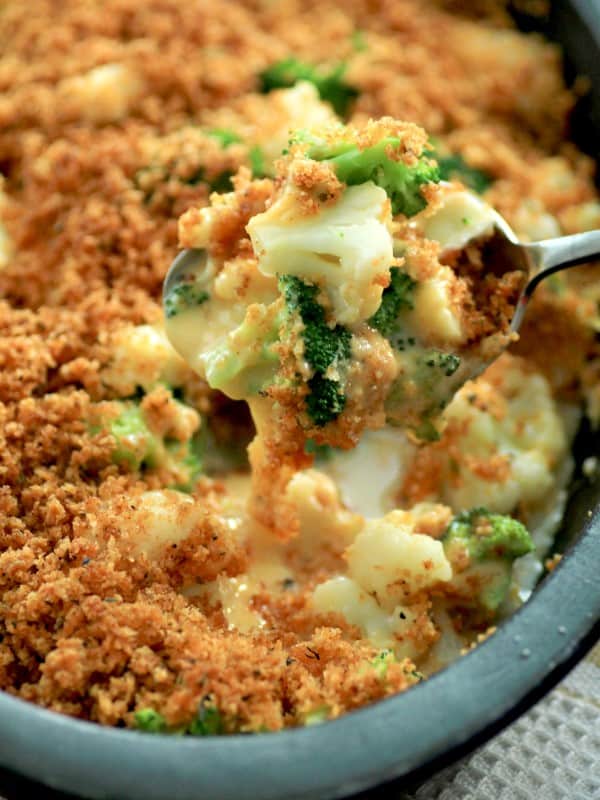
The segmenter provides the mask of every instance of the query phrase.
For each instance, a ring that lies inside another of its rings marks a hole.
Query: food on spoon
[[[286,154],[278,161],[275,182],[237,176],[233,193],[213,197],[210,207],[189,210],[180,221],[180,243],[206,252],[187,282],[176,284],[165,299],[167,333],[178,350],[213,388],[250,403],[259,437],[251,452],[257,481],[257,516],[284,536],[294,533],[298,525],[273,494],[282,492],[293,470],[308,463],[305,440],[347,448],[355,447],[363,431],[391,423],[411,430],[421,438],[436,438],[439,414],[459,388],[510,342],[509,325],[524,275],[518,272],[487,273],[481,262],[481,240],[494,229],[494,211],[458,184],[440,184],[438,167],[428,153],[426,133],[417,126],[387,118],[358,128],[338,124],[292,133]]]

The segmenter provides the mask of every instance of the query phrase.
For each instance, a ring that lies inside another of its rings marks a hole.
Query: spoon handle
[[[600,257],[600,230],[591,231],[519,245],[521,251],[527,254],[530,267],[529,279],[519,299],[511,325],[511,330],[517,332],[521,326],[527,305],[536,287],[542,280],[558,270],[576,265]]]
[[[540,281],[557,270],[577,265],[589,260],[600,257],[600,230],[586,232],[544,240],[526,246],[532,259],[533,267],[526,293],[531,294]]]

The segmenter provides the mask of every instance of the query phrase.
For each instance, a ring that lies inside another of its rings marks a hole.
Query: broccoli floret
[[[353,48],[356,52],[363,52],[368,49],[368,45],[365,33],[361,30],[356,30],[352,31],[351,37],[351,41]]]
[[[206,736],[223,734],[225,730],[222,714],[216,707],[209,702],[202,701],[196,718],[186,725],[179,727],[169,727],[163,715],[153,709],[144,709],[136,712],[134,718],[137,729],[149,733],[163,733],[175,735]]]
[[[393,155],[401,145],[400,138],[387,135],[374,145],[361,150],[356,144],[342,140],[338,143],[313,142],[307,151],[308,157],[314,160],[327,162],[332,165],[339,180],[349,185],[356,185],[372,181],[385,190],[391,201],[393,214],[403,214],[409,217],[424,209],[427,203],[421,191],[421,186],[432,182],[437,183],[440,179],[438,166],[425,154],[414,164],[408,164],[400,160],[394,160]],[[303,141],[303,134],[299,134],[298,141]]]
[[[534,547],[530,534],[523,524],[509,516],[491,513],[484,508],[479,507],[460,514],[453,519],[442,539],[447,558],[460,570],[454,580],[462,587],[466,587],[477,592],[477,599],[488,612],[496,612],[504,599],[510,586],[513,560],[532,551]]]
[[[427,441],[437,441],[440,437],[437,418],[464,380],[464,370],[460,370],[462,360],[459,355],[430,348],[425,349],[412,337],[405,337],[399,324],[388,338],[402,364],[402,372],[399,379],[394,383],[386,400],[386,411],[389,423],[410,427],[420,440]],[[419,388],[417,397],[406,388],[413,385]]]
[[[160,445],[159,440],[148,428],[141,408],[137,405],[132,404],[124,407],[121,413],[110,424],[109,431],[117,442],[112,455],[113,461],[118,464],[125,464],[133,470],[137,470],[142,466],[155,466]]]
[[[359,94],[358,90],[343,80],[346,69],[346,63],[340,63],[328,71],[291,57],[272,64],[259,75],[261,91],[265,93],[275,89],[291,87],[300,81],[307,81],[312,83],[316,88],[322,100],[330,103],[338,115],[345,116],[351,103]]]
[[[226,148],[233,144],[242,142],[242,138],[238,134],[231,130],[227,129],[212,129],[207,131],[208,135],[218,140],[222,147]]]
[[[337,418],[344,410],[346,398],[338,382],[324,377],[319,372],[308,381],[309,394],[306,399],[306,407],[309,416],[317,427],[323,427]]]
[[[490,186],[494,180],[490,176],[481,170],[473,167],[466,163],[460,154],[454,154],[444,157],[436,157],[438,162],[440,178],[444,180],[458,179],[468,187],[480,194],[484,193]]]
[[[267,170],[265,163],[264,154],[259,146],[255,145],[249,148],[248,153],[248,158],[253,177],[258,178],[265,177]],[[218,140],[221,145],[224,149],[235,143],[242,143],[243,139],[236,133],[228,129],[213,129],[207,131],[208,135]],[[219,183],[223,182],[228,184],[226,188],[230,188],[230,173],[226,173],[216,179]]]
[[[307,412],[317,427],[322,427],[337,418],[345,407],[345,395],[339,382],[324,376],[330,366],[350,358],[351,332],[342,325],[329,326],[326,321],[325,310],[317,300],[319,291],[318,287],[304,282],[295,276],[287,275],[279,277],[280,290],[285,299],[288,312],[298,314],[303,324],[302,335],[306,360],[315,373],[307,382],[309,393],[306,399]]]
[[[223,716],[219,710],[209,701],[202,701],[196,718],[190,724],[186,732],[194,736],[198,736],[219,735],[225,733]]]
[[[377,311],[369,320],[369,324],[387,338],[393,334],[397,326],[399,314],[403,309],[413,309],[413,293],[416,283],[408,274],[398,267],[392,267],[390,271],[390,283],[383,293],[380,307]]]
[[[103,429],[109,432],[115,438],[115,446],[112,455],[113,462],[126,467],[132,471],[159,468],[167,469],[173,473],[177,482],[170,487],[186,492],[191,492],[203,470],[203,461],[205,450],[204,436],[201,430],[185,441],[169,437],[159,437],[149,429],[142,407],[136,399],[120,403],[122,409],[116,418],[100,421],[100,424],[90,426],[90,432],[96,433]],[[183,408],[183,403],[176,403]]]
[[[443,541],[448,547],[457,542],[464,547],[473,561],[479,561],[491,558],[500,558],[512,561],[516,558],[524,555],[532,550],[533,546],[530,534],[522,523],[510,516],[491,513],[481,506],[456,516],[446,531]]]
[[[327,705],[316,707],[316,708],[302,715],[302,721],[305,727],[323,723],[329,719],[330,709]]]
[[[136,726],[139,730],[150,733],[166,733],[168,729],[166,721],[162,714],[153,709],[147,708],[136,712],[134,716]]]
[[[396,662],[396,658],[394,652],[388,649],[382,649],[373,660],[369,662],[370,666],[374,668],[379,678],[382,680],[386,679],[389,664]]]
[[[330,445],[324,444],[319,444],[314,441],[314,439],[307,439],[304,447],[305,453],[314,456],[316,462],[319,463],[330,461],[334,454],[335,448]]]
[[[171,318],[182,312],[194,307],[201,305],[209,299],[209,293],[205,290],[192,283],[180,283],[175,285],[168,295],[164,300],[164,308],[166,317]]]
[[[446,377],[451,377],[457,370],[461,363],[461,357],[452,353],[447,353],[436,350],[427,350],[423,359],[423,364],[427,367],[432,367],[441,370]]]
[[[248,153],[248,158],[249,160],[253,178],[261,178],[267,176],[269,173],[265,161],[264,153],[259,146],[256,145],[251,147]]]
[[[285,298],[288,309],[299,314],[304,324],[303,336],[304,344],[304,354],[309,364],[315,371],[323,373],[332,364],[338,359],[344,359],[350,357],[350,346],[351,334],[345,327],[338,325],[332,328],[327,324],[324,309],[318,302],[319,287],[304,282],[296,276],[287,275],[280,278],[279,284]]]
[[[253,178],[258,178],[265,177],[268,173],[263,152],[258,145],[252,145],[248,151],[248,158],[252,173]],[[227,129],[212,129],[207,131],[207,134],[218,141],[224,149],[235,143],[243,143],[242,137],[234,131]],[[218,183],[227,183],[227,191],[230,187],[230,183],[231,173],[225,173],[216,179]]]

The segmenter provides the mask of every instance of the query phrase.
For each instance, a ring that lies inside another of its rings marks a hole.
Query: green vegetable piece
[[[304,449],[306,453],[315,457],[315,461],[323,463],[329,461],[334,456],[335,448],[326,444],[318,444],[312,439],[306,439]]]
[[[472,560],[479,561],[491,558],[498,558],[510,561],[527,553],[534,549],[530,534],[522,523],[510,516],[491,513],[483,507],[478,507],[466,512],[463,512],[454,518],[443,537],[445,546],[454,542],[459,542],[464,546]]]
[[[136,405],[127,405],[115,420],[111,422],[109,431],[116,440],[116,445],[112,455],[113,461],[118,464],[125,464],[133,470],[137,470],[142,466],[153,466],[156,462],[159,443],[154,434],[149,430],[140,407]]]
[[[212,703],[203,701],[200,705],[197,717],[190,724],[187,731],[191,736],[200,736],[219,735],[225,733],[223,718],[221,713]]]
[[[204,167],[201,167],[182,182],[186,184],[194,186],[200,183],[206,183],[213,192],[223,193],[231,191],[233,187],[232,181],[233,173],[227,170],[217,175],[210,180],[206,179],[206,171]]]
[[[275,89],[291,87],[300,81],[307,81],[313,83],[319,93],[321,99],[330,103],[338,115],[345,116],[352,102],[359,94],[358,90],[343,80],[347,65],[343,62],[333,67],[330,72],[292,57],[274,63],[259,75],[261,91],[266,93]]]
[[[436,183],[440,181],[439,167],[424,154],[414,165],[407,164],[400,160],[394,160],[390,155],[402,144],[397,137],[385,137],[376,144],[361,151],[354,143],[341,141],[338,145],[315,141],[309,148],[307,154],[311,159],[326,162],[332,165],[339,180],[349,185],[356,185],[371,181],[385,190],[391,201],[393,214],[403,214],[409,218],[426,207],[426,201],[421,191],[421,186],[432,182]],[[301,133],[296,139],[302,141],[311,138]]]
[[[461,357],[455,354],[436,350],[428,350],[425,355],[423,362],[425,366],[440,369],[446,377],[451,377],[457,370],[461,363]]]
[[[248,157],[253,177],[258,178],[265,177],[268,172],[265,163],[264,154],[259,146],[255,145],[248,150]],[[244,140],[235,132],[228,129],[213,129],[207,131],[208,135],[218,140],[221,145],[224,149],[235,143],[240,143]],[[219,176],[211,183],[215,191],[221,191],[219,187],[224,186],[223,191],[228,191],[231,187],[231,173],[226,172]]]
[[[395,332],[398,324],[398,316],[403,309],[413,309],[413,293],[416,283],[404,270],[393,266],[390,270],[390,285],[383,291],[381,304],[376,312],[369,320],[369,324],[384,336],[389,337]]]
[[[351,332],[339,324],[332,328],[327,324],[324,309],[316,299],[319,292],[318,287],[304,282],[295,276],[286,275],[279,278],[280,289],[283,293],[288,309],[299,314],[304,324],[304,330],[303,335],[305,356],[310,366],[318,372],[323,372],[338,359],[347,359],[350,355]]]
[[[188,309],[199,306],[208,300],[210,296],[207,291],[192,283],[180,283],[175,285],[164,301],[165,314],[167,318],[171,318]]]
[[[323,427],[337,418],[345,408],[346,398],[338,382],[323,377],[319,372],[307,382],[310,392],[306,400],[307,412],[317,427]]]
[[[204,457],[205,453],[204,438],[201,433],[195,435],[192,439],[186,442],[181,442],[174,440],[167,440],[166,445],[167,451],[174,461],[178,462],[187,476],[183,482],[175,484],[171,487],[179,491],[187,493],[192,492],[199,478],[204,473]]]
[[[325,311],[317,299],[319,291],[318,287],[304,282],[295,276],[286,275],[279,278],[279,286],[285,300],[288,311],[300,315],[303,325],[304,356],[315,373],[307,382],[309,393],[306,399],[307,413],[318,428],[336,419],[345,407],[346,398],[340,383],[324,376],[328,368],[338,362],[350,358],[351,331],[340,325],[329,326],[326,321]]]
[[[534,546],[531,536],[523,524],[509,516],[491,513],[482,506],[460,514],[452,521],[442,539],[443,546],[449,560],[454,563],[460,563],[465,554],[469,557],[469,565],[453,579],[454,584],[472,591],[475,586],[476,598],[487,612],[496,612],[504,600],[510,587],[513,560],[532,551]]]
[[[252,172],[253,178],[260,178],[265,177],[268,173],[263,152],[259,146],[253,146],[249,151],[248,156]]]
[[[151,708],[147,708],[136,712],[134,716],[136,727],[141,731],[149,733],[164,733],[168,732],[167,724],[165,719],[162,714]]]
[[[450,180],[455,179],[459,180],[467,186],[480,194],[484,193],[491,185],[493,180],[488,174],[481,170],[467,164],[460,154],[453,154],[446,157],[437,157],[440,177],[443,180]]]
[[[432,419],[424,418],[421,422],[415,429],[415,434],[419,440],[426,442],[435,442],[440,440],[441,436],[439,431],[431,420]]]
[[[330,710],[329,706],[324,705],[307,712],[303,717],[303,722],[304,726],[310,726],[320,724],[327,721],[329,717]]]
[[[386,679],[389,664],[396,662],[395,654],[390,649],[382,649],[377,655],[370,663],[370,664],[375,670],[378,676],[382,680]]]
[[[242,139],[238,134],[231,130],[227,129],[212,129],[207,131],[207,134],[213,138],[217,139],[223,148],[227,148],[232,144],[242,142]]]
[[[206,181],[212,191],[219,193],[226,193],[232,191],[233,187],[232,179],[233,173],[229,171],[225,171],[209,181]]]
[[[220,712],[213,704],[202,702],[196,718],[186,726],[175,728],[169,728],[163,715],[153,709],[143,709],[134,714],[136,727],[140,730],[149,733],[166,733],[174,735],[187,734],[193,736],[200,736],[219,735],[225,732],[224,722]]]
[[[356,52],[363,52],[368,49],[368,45],[364,31],[356,29],[352,32],[351,36],[351,40],[353,48]]]

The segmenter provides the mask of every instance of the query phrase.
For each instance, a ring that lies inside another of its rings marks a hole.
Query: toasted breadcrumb
[[[121,397],[106,378],[112,367],[111,337],[127,327],[160,322],[162,281],[178,246],[177,217],[183,245],[212,194],[207,180],[235,172],[234,192],[212,238],[221,260],[251,256],[245,226],[273,197],[273,180],[250,181],[247,142],[224,149],[196,128],[213,124],[221,109],[253,101],[262,69],[292,53],[312,63],[348,62],[347,78],[360,92],[350,114],[354,124],[389,115],[420,125],[495,179],[486,197],[512,223],[520,219],[523,198],[532,198],[559,221],[573,205],[595,201],[592,161],[563,140],[575,94],[563,85],[559,50],[535,35],[525,38],[513,31],[503,3],[485,0],[470,4],[471,20],[463,3],[399,0],[374,7],[370,0],[292,3],[182,3],[178,0],[39,1],[34,5],[11,0],[0,14],[0,169],[8,202],[0,210],[12,248],[0,271],[0,689],[58,712],[108,725],[134,726],[137,709],[158,708],[170,726],[187,725],[207,697],[220,710],[226,731],[261,731],[301,724],[316,707],[333,717],[407,688],[419,679],[409,659],[387,665],[384,677],[370,666],[378,651],[338,614],[319,615],[309,603],[313,585],[334,572],[341,555],[331,551],[320,567],[287,553],[297,579],[277,590],[264,586],[252,596],[252,607],[267,624],[247,634],[229,629],[213,584],[217,576],[243,576],[249,564],[248,544],[237,534],[226,488],[216,480],[200,480],[193,495],[202,516],[183,540],[164,545],[156,558],[137,548],[127,532],[138,519],[131,506],[167,484],[158,473],[129,471],[113,461],[114,437],[89,425],[100,405]],[[556,391],[569,398],[597,390],[600,351],[588,319],[597,312],[572,292],[569,275],[563,297],[540,287],[531,305],[516,351],[545,372]],[[263,521],[296,535],[301,524],[292,505],[272,506],[269,498],[287,485],[291,473],[310,463],[296,435],[283,426],[286,436],[268,445],[272,457],[250,450],[254,465],[263,458],[255,494]],[[440,443],[421,447],[400,491],[402,501],[411,505],[428,496],[455,460],[466,461],[458,444],[461,432],[449,425]],[[237,407],[196,379],[187,396],[201,413],[215,422],[214,436],[226,443],[247,439],[252,429]],[[142,400],[154,430],[184,437],[190,432],[173,428],[172,397],[158,385]],[[373,417],[381,416],[379,392],[387,379],[384,354],[362,364],[374,389],[369,400]],[[301,184],[334,199],[340,188],[329,171],[295,176]],[[361,426],[351,398],[343,419],[340,445],[354,444]],[[468,465],[487,481],[503,481],[505,464],[498,458]],[[483,385],[475,387],[472,400],[503,414],[503,400]],[[421,531],[439,537],[447,515],[443,507],[422,520]],[[483,304],[515,294],[510,276],[477,299]],[[416,632],[424,649],[438,636],[424,607]],[[357,53],[351,41],[354,30],[364,31],[369,47]],[[481,335],[478,302],[469,319],[475,335]],[[111,92],[104,83],[113,74],[121,84]]]

